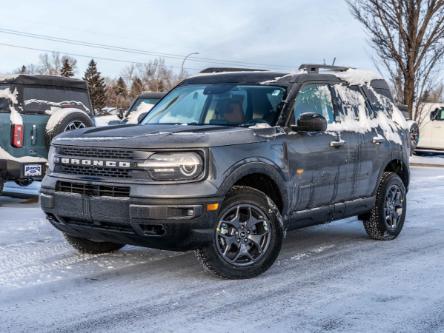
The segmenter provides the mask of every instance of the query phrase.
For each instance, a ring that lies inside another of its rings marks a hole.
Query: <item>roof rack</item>
[[[268,71],[264,69],[257,69],[245,68],[225,67],[209,67],[199,72],[202,73],[214,73],[231,72],[235,72],[254,71]]]
[[[352,69],[354,67],[338,66],[331,65],[315,64],[303,64],[298,68],[301,70],[306,70],[307,72],[314,73],[319,73],[321,69],[323,70],[341,72],[348,70],[348,69]]]

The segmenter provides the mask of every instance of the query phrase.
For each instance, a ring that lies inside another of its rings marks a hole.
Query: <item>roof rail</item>
[[[257,69],[245,68],[225,67],[209,67],[199,72],[202,73],[215,73],[230,72],[234,72],[253,71],[268,71],[264,69]]]
[[[315,73],[319,73],[321,69],[323,70],[341,72],[345,71],[349,69],[351,69],[354,67],[336,66],[331,65],[315,64],[303,64],[298,68],[301,70],[305,70],[308,72]]]

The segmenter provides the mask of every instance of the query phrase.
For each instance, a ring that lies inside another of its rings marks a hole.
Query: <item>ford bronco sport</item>
[[[39,180],[43,178],[46,167],[46,160],[51,139],[63,131],[92,126],[92,110],[87,87],[84,81],[53,76],[33,75],[15,75],[17,76],[0,77],[0,194],[5,180],[14,180],[20,185],[27,185],[34,180]]]
[[[402,230],[406,213],[406,194],[409,183],[409,134],[403,116],[394,105],[386,82],[370,73],[349,68],[303,65],[299,72],[292,74],[262,71],[233,71],[201,74],[184,80],[153,107],[140,124],[80,130],[61,134],[53,142],[49,158],[49,172],[43,181],[41,189],[41,206],[50,222],[63,233],[70,244],[80,252],[97,253],[117,250],[126,244],[171,250],[196,250],[197,257],[206,269],[224,278],[250,278],[267,270],[277,258],[286,231],[358,215],[370,237],[379,240],[393,240]]]

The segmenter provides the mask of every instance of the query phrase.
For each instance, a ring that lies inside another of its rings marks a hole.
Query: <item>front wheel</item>
[[[63,234],[65,238],[71,246],[81,253],[92,254],[98,254],[111,252],[116,251],[123,247],[125,244],[120,244],[108,242],[97,242],[86,239],[74,237],[66,234]]]
[[[214,228],[213,242],[209,245],[196,251],[197,257],[206,270],[220,277],[230,279],[242,279],[254,277],[266,271],[275,261],[280,251],[284,233],[280,213],[276,206],[264,193],[249,187],[234,187],[229,193],[222,205],[218,220]]]
[[[363,219],[363,223],[366,231],[370,238],[378,240],[393,240],[399,235],[403,227],[406,214],[406,189],[401,179],[397,174],[389,172],[385,172],[382,177],[377,192],[375,206]]]

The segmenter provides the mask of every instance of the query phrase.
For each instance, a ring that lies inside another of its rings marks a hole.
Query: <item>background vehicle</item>
[[[116,110],[111,111],[109,115],[105,115],[96,117],[95,121],[97,126],[103,126],[125,124],[137,124],[148,112],[166,93],[150,92],[143,92],[133,101],[130,107],[125,111],[120,109],[118,113],[116,113]]]
[[[126,244],[130,244],[172,250],[195,250],[198,258],[206,269],[224,278],[251,278],[267,270],[278,257],[285,231],[358,215],[371,239],[394,240],[402,230],[406,212],[406,194],[409,183],[409,134],[404,117],[393,103],[387,83],[364,72],[343,67],[304,65],[298,74],[253,71],[225,72],[197,76],[186,79],[154,106],[139,125],[109,127],[91,130],[85,129],[63,134],[54,141],[49,159],[49,172],[42,184],[40,203],[50,222],[65,235],[70,244],[82,252],[97,253],[117,250]]]
[[[444,152],[444,104],[440,103],[426,103],[421,107],[423,107],[422,114],[424,115],[422,123],[420,128],[421,134],[417,149],[421,152]]]
[[[412,120],[408,112],[407,107],[406,105],[398,105],[398,107],[403,114],[407,122],[408,127],[410,135],[410,142],[411,154],[415,154],[416,149],[418,145],[420,137],[420,130],[418,125],[416,121]]]
[[[50,143],[53,137],[62,132],[82,128],[93,126],[91,104],[86,83],[80,80],[53,76],[31,75],[19,75],[0,78],[0,191],[4,181],[13,180],[22,185],[27,185],[34,180],[38,180],[43,177],[46,166],[46,160]]]

